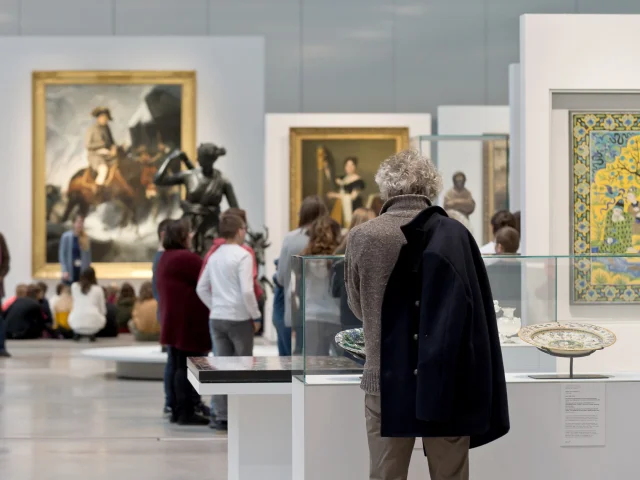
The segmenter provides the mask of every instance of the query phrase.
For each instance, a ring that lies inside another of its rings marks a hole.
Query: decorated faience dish
[[[357,328],[340,332],[336,335],[335,340],[338,345],[345,350],[354,354],[360,358],[364,359],[365,354],[364,333],[362,328]]]
[[[580,323],[555,323],[535,324],[524,327],[518,332],[518,336],[524,341],[538,348],[557,355],[585,355],[610,346],[616,342],[616,335],[609,330],[596,325]]]

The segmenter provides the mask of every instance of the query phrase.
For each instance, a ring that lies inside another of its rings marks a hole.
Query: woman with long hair
[[[209,311],[196,294],[196,288],[203,260],[196,254],[190,251],[191,239],[188,223],[181,220],[176,220],[168,224],[164,232],[163,241],[164,252],[157,265],[156,276],[157,291],[162,301],[162,307],[160,312],[161,334],[160,343],[166,346],[169,356],[167,368],[169,392],[165,392],[170,400],[171,410],[171,422],[183,425],[208,425],[209,418],[196,412],[199,403],[197,394],[189,382],[187,375],[187,357],[206,356],[211,350],[211,339],[209,331]]]
[[[332,296],[330,290],[331,264],[324,258],[312,259],[305,260],[305,269],[304,286],[305,290],[304,315],[305,320],[304,333],[304,350],[306,355],[326,356],[335,353],[334,342],[335,335],[341,330],[339,306],[337,299]],[[309,229],[309,243],[302,253],[303,256],[321,256],[332,255],[339,244],[341,239],[341,227],[336,221],[327,215],[317,218]]]
[[[303,201],[299,213],[298,228],[288,233],[283,242],[278,262],[275,280],[284,290],[284,323],[274,323],[283,347],[283,353],[291,356],[291,327],[296,334],[295,354],[301,353],[302,343],[302,325],[293,321],[291,291],[291,256],[299,255],[307,246],[309,242],[308,230],[315,220],[319,217],[327,214],[327,208],[324,202],[318,195],[306,197]]]
[[[61,236],[59,250],[59,260],[61,265],[62,275],[62,281],[69,285],[80,280],[80,275],[90,267],[91,263],[91,253],[89,237],[84,229],[84,216],[77,214],[74,217],[72,230],[67,231]]]
[[[331,285],[331,291],[333,296],[340,299],[340,318],[341,328],[344,330],[361,327],[362,323],[353,313],[349,307],[348,302],[348,297],[345,283],[344,270],[344,259],[334,261],[332,268]],[[359,208],[354,212],[349,230],[350,231],[354,228],[372,219],[376,216],[372,209]],[[337,255],[344,255],[347,247],[348,234],[347,233],[334,253]]]
[[[366,208],[359,208],[354,211],[348,230],[347,234],[344,235],[339,245],[333,253],[337,255],[344,255],[346,249],[348,236],[348,232],[357,226],[366,222],[376,217],[376,215],[372,209]]]
[[[96,274],[94,269],[90,267],[81,273],[79,280],[71,285],[71,293],[73,302],[71,311],[68,318],[69,324],[74,333],[74,338],[77,342],[83,337],[88,337],[90,341],[95,341],[96,335],[106,324],[106,304],[103,289],[97,283]]]

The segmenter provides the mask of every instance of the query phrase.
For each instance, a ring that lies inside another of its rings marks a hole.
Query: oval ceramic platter
[[[364,332],[362,328],[357,328],[340,332],[336,335],[335,340],[338,345],[345,350],[358,356],[358,357],[365,358]]]
[[[524,341],[536,347],[554,354],[572,356],[585,355],[610,346],[616,342],[616,337],[614,333],[607,329],[596,325],[580,323],[561,323],[555,322],[551,323],[529,325],[520,329],[518,336]]]

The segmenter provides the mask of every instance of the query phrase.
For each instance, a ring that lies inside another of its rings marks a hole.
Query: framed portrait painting
[[[349,226],[353,211],[360,207],[367,207],[379,210],[381,204],[374,178],[378,168],[385,159],[409,146],[409,129],[404,127],[398,128],[290,128],[290,225],[292,229],[298,225],[298,212],[303,199],[311,195],[318,195],[325,200],[332,217],[345,228]]]
[[[509,172],[508,168],[509,148],[508,135],[504,134],[502,139],[496,135],[495,138],[484,140],[483,145],[483,190],[484,194],[483,217],[483,241],[485,244],[493,240],[493,229],[491,223],[492,216],[499,210],[509,210],[509,197],[508,182]]]
[[[177,189],[156,189],[152,179],[166,154],[176,149],[183,149],[191,158],[195,153],[195,71],[42,71],[32,73],[33,141],[32,151],[33,223],[32,257],[33,275],[37,278],[56,278],[60,276],[59,249],[61,233],[71,229],[74,218],[84,216],[84,228],[90,242],[93,265],[99,278],[144,278],[150,275],[150,263],[157,248],[157,225],[164,218],[179,218],[181,191]]]
[[[576,258],[572,267],[573,303],[640,303],[640,209],[640,112],[610,112],[571,112],[572,191],[571,195],[572,215],[572,253],[585,258]]]

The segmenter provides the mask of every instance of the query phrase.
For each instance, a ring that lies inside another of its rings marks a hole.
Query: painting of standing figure
[[[290,165],[291,169],[290,186],[290,226],[294,229],[298,222],[297,214],[303,199],[311,195],[319,195],[325,201],[333,219],[345,228],[350,226],[352,213],[359,207],[375,208],[379,201],[378,189],[374,177],[381,163],[390,156],[408,147],[409,141],[409,128],[290,128]]]
[[[118,72],[106,71],[92,72],[67,71],[63,72],[34,72],[33,178],[34,212],[33,261],[34,277],[54,277],[59,271],[58,247],[61,234],[70,228],[74,215],[85,216],[85,229],[90,239],[93,261],[100,277],[126,278],[147,268],[157,247],[157,224],[165,218],[180,218],[181,189],[157,189],[152,180],[164,159],[173,152],[183,150],[193,154],[195,149],[194,107],[195,89],[195,72]],[[180,164],[176,161],[172,168],[179,171]]]
[[[640,205],[637,197],[640,190],[640,112],[593,112],[581,113],[573,112],[571,116],[573,171],[572,207],[573,211],[573,253],[578,256],[584,255],[588,257],[576,259],[573,268],[573,300],[577,303],[640,303],[640,213]]]

